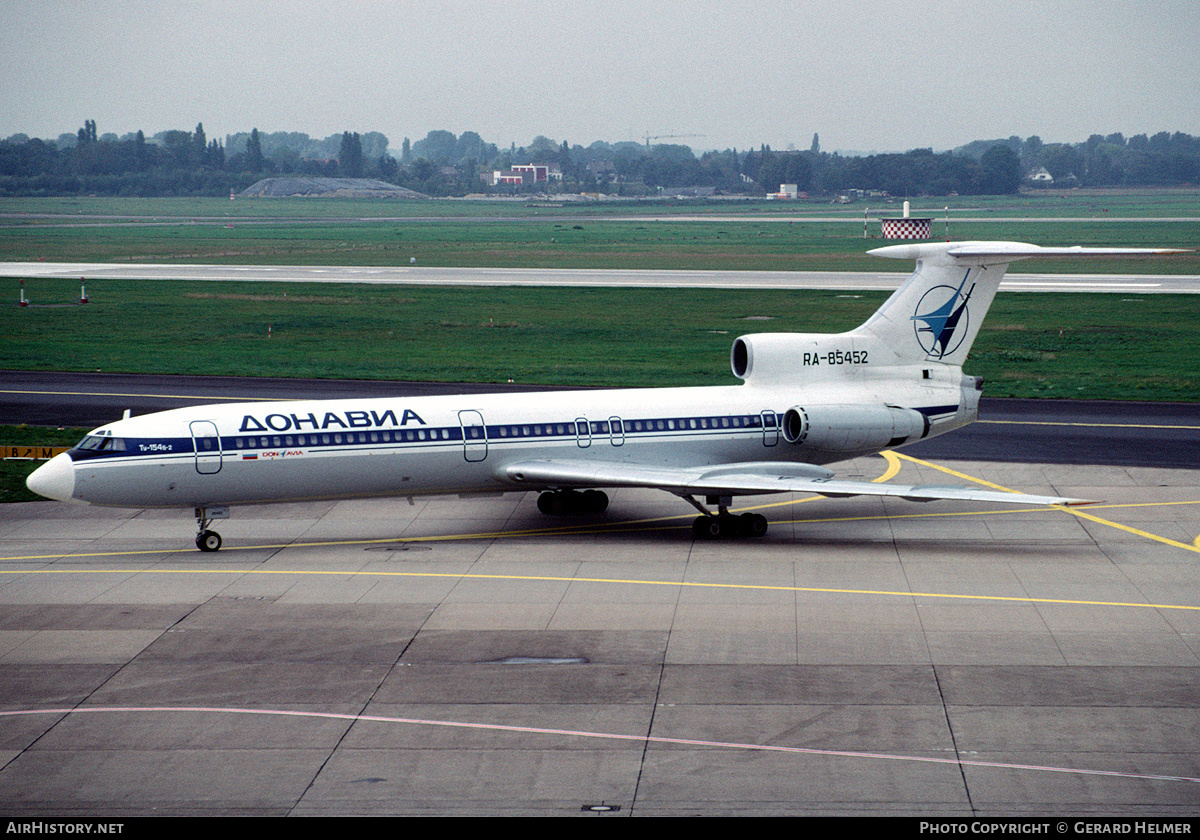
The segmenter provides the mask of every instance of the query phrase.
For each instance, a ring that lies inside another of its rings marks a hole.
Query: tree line
[[[16,134],[0,142],[0,195],[221,195],[242,190],[262,177],[290,175],[376,178],[434,196],[536,192],[592,192],[633,196],[655,196],[666,190],[692,190],[699,193],[762,195],[777,192],[782,184],[795,184],[799,192],[827,197],[855,190],[901,195],[1010,194],[1043,168],[1057,186],[1172,186],[1200,182],[1200,139],[1179,132],[1148,135],[1097,134],[1078,144],[1045,144],[1037,137],[976,141],[949,152],[935,153],[931,148],[858,156],[822,152],[816,134],[808,150],[732,149],[695,154],[687,145],[596,141],[585,147],[538,136],[528,146],[501,148],[471,130],[458,135],[439,129],[414,142],[405,137],[397,156],[391,153],[386,135],[349,131],[318,139],[299,132],[249,132],[208,139],[201,122],[191,131],[170,129],[147,139],[141,131],[121,137],[98,134],[95,121],[88,119],[78,131],[48,141]],[[491,172],[529,163],[553,165],[556,178],[548,184],[491,186]]]

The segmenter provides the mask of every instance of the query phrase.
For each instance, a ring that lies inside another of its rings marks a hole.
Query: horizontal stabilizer
[[[870,255],[895,259],[918,260],[944,255],[964,260],[993,259],[1011,261],[1042,257],[1112,257],[1159,256],[1182,253],[1189,253],[1191,249],[1067,246],[1063,247],[1041,246],[1024,243],[1000,241],[982,241],[978,242],[935,243],[908,243],[881,247],[868,251]]]

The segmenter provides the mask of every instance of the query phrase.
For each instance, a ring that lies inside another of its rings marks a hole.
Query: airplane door
[[[768,447],[777,445],[779,435],[779,429],[777,417],[774,411],[764,410],[761,412],[763,435],[763,445]]]
[[[196,471],[202,474],[214,474],[220,471],[222,463],[222,452],[219,434],[216,425],[210,421],[192,421],[189,426],[194,443]]]
[[[624,436],[623,423],[620,417],[612,416],[609,419],[610,441],[613,446],[621,446],[624,442]]]
[[[461,424],[464,444],[464,456],[467,461],[472,462],[482,461],[486,458],[488,445],[486,427],[479,411],[469,410],[458,411],[459,420]]]
[[[588,448],[591,444],[591,432],[589,423],[586,417],[578,417],[575,422],[577,434],[577,445],[581,448]]]

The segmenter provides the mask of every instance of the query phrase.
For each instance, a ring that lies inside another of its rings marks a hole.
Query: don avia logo
[[[959,348],[968,330],[969,318],[968,301],[974,289],[974,283],[964,293],[970,273],[969,269],[959,286],[939,285],[930,289],[922,296],[915,309],[913,318],[916,340],[929,356],[940,358],[953,353]]]

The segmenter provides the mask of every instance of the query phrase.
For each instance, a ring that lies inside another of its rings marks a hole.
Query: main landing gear
[[[692,528],[693,535],[698,539],[709,539],[758,538],[764,536],[768,527],[767,519],[760,514],[744,513],[740,515],[726,514],[708,514],[699,516],[693,521]]]
[[[228,507],[212,507],[210,508],[196,508],[195,513],[198,529],[195,542],[198,549],[206,553],[218,551],[222,545],[222,538],[216,531],[210,530],[209,526],[214,519],[225,519],[229,516]]]
[[[607,494],[598,490],[560,490],[556,491],[547,491],[540,494],[537,502],[538,508],[543,514],[558,516],[602,513],[607,509],[609,502]]]
[[[728,506],[731,502],[731,496],[705,497],[708,504],[718,504],[718,513],[711,512],[689,495],[682,495],[684,499],[701,511],[702,515],[696,518],[692,524],[693,536],[698,539],[717,539],[760,538],[766,534],[768,527],[768,520],[760,514],[748,512],[738,515],[728,513]]]

